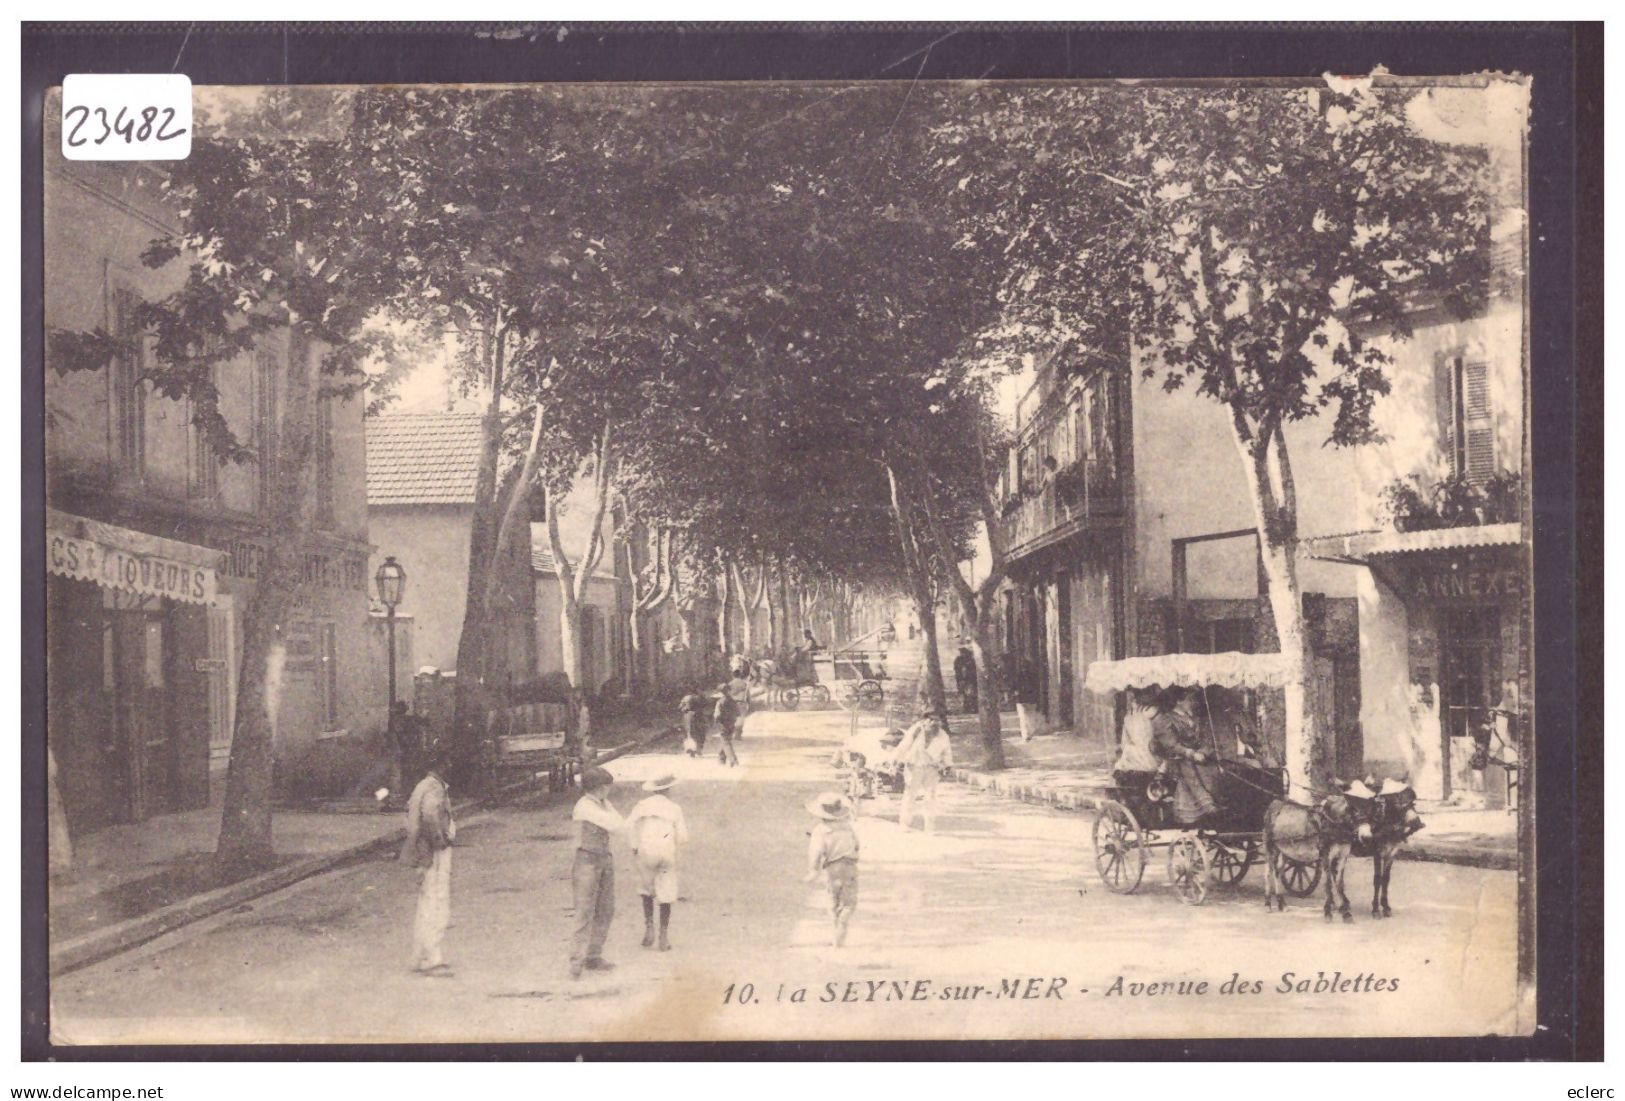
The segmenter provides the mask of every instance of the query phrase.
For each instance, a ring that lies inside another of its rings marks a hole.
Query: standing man
[[[909,728],[897,750],[897,758],[904,765],[905,781],[899,823],[904,831],[911,829],[916,802],[924,819],[925,832],[934,833],[937,788],[942,771],[953,764],[951,741],[946,728],[946,718],[941,712],[926,709],[918,722]]]
[[[418,974],[436,977],[452,977],[442,954],[444,936],[449,923],[451,848],[455,835],[447,785],[443,777],[448,763],[443,754],[437,754],[424,777],[417,783],[408,802],[406,838],[400,856],[401,861],[421,870],[420,888],[413,933],[414,969]]]
[[[624,830],[625,822],[607,798],[614,784],[614,777],[604,768],[590,767],[582,776],[583,795],[575,805],[572,815],[576,830],[576,850],[572,876],[576,925],[569,972],[572,979],[580,978],[582,970],[609,971],[615,966],[602,958],[602,950],[614,912],[614,868],[609,846],[611,836]]]
[[[978,688],[976,663],[969,646],[961,645],[953,664],[953,670],[957,691],[960,697],[962,709],[968,712],[976,712],[978,708]]]

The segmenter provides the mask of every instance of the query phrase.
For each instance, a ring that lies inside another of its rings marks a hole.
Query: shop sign
[[[157,554],[137,552],[79,537],[47,531],[47,563],[51,573],[141,595],[162,597],[188,603],[212,605],[216,599],[216,577],[213,569],[179,561]]]
[[[313,588],[331,590],[359,590],[365,592],[367,588],[366,563],[364,556],[357,553],[346,553],[336,556],[320,552],[307,552],[302,554],[300,584]],[[266,551],[264,544],[254,540],[235,540],[229,543],[227,569],[229,577],[254,580],[263,573]]]
[[[1417,596],[1435,600],[1495,602],[1518,599],[1522,594],[1521,571],[1514,566],[1500,566],[1492,567],[1474,564],[1416,573],[1414,590]]]
[[[227,661],[222,658],[195,658],[194,663],[194,672],[207,674],[222,673],[227,672]]]

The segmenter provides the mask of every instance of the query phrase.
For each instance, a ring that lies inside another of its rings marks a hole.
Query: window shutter
[[[1454,357],[1439,355],[1434,360],[1434,396],[1438,435],[1438,448],[1445,458],[1447,467],[1452,474],[1456,473],[1455,462],[1454,404],[1453,379]]]
[[[1484,482],[1496,473],[1495,436],[1489,389],[1489,372],[1487,363],[1469,363],[1463,367],[1463,413],[1467,478],[1474,482]]]

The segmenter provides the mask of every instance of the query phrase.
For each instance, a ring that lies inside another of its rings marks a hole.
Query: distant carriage
[[[887,667],[889,652],[885,647],[864,649],[849,646],[829,650],[799,651],[795,665],[788,675],[777,678],[776,699],[781,706],[794,710],[802,701],[822,706],[837,698],[847,706],[870,710],[878,709],[885,699],[885,683],[890,679]],[[861,642],[881,632],[872,632],[855,641]]]
[[[1176,821],[1174,778],[1163,767],[1114,771],[1108,797],[1097,812],[1092,831],[1097,872],[1109,891],[1126,894],[1138,889],[1154,850],[1164,849],[1168,881],[1182,900],[1193,905],[1205,901],[1211,887],[1238,885],[1253,864],[1262,861],[1264,819],[1270,803],[1287,795],[1286,770],[1269,768],[1237,751],[1233,735],[1213,729],[1211,710],[1203,733],[1213,752],[1216,782],[1212,795],[1218,809],[1194,824]],[[1284,685],[1287,671],[1281,654],[1170,654],[1091,663],[1084,686],[1100,694],[1173,687],[1244,690]],[[1283,889],[1296,897],[1308,897],[1320,882],[1320,864],[1302,863],[1278,853],[1276,871]]]

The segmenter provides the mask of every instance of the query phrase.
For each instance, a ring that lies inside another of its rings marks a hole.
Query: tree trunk
[[[1285,712],[1285,767],[1300,799],[1325,788],[1331,775],[1325,747],[1321,744],[1314,712],[1307,697],[1313,667],[1302,615],[1302,597],[1296,569],[1298,545],[1295,489],[1285,441],[1279,426],[1248,439],[1236,431],[1236,438],[1246,464],[1260,537],[1263,564],[1279,649],[1287,664],[1287,681],[1283,689]]]
[[[924,638],[925,651],[921,665],[920,696],[934,708],[946,713],[946,696],[937,644],[935,602],[931,589],[928,561],[930,557],[922,543],[922,537],[910,504],[904,500],[899,477],[889,461],[885,466],[889,483],[893,518],[899,540],[905,575]]]
[[[295,327],[289,326],[284,409],[274,463],[273,530],[253,596],[245,607],[243,651],[241,655],[236,710],[216,862],[231,877],[268,865],[274,857],[272,830],[273,746],[276,717],[281,701],[286,628],[294,610],[303,568],[304,535],[310,530],[307,518],[316,384],[310,346]]]
[[[764,572],[765,597],[769,614],[769,638],[770,656],[775,660],[782,660],[788,650],[784,612],[776,591],[772,572]],[[764,562],[763,571],[770,571],[774,568]]]
[[[918,586],[915,591],[914,600],[917,614],[921,624],[924,647],[920,696],[932,709],[940,711],[944,715],[948,714],[945,687],[937,638],[936,607],[928,586]]]
[[[468,574],[462,623],[457,650],[453,725],[446,748],[452,754],[454,779],[466,783],[474,774],[487,703],[484,685],[489,623],[483,607],[492,582],[493,564],[497,556],[498,504],[498,474],[502,433],[502,396],[505,379],[506,336],[498,309],[487,344],[489,361],[487,406],[481,423],[481,444],[469,538]]]
[[[547,529],[561,595],[560,634],[564,671],[571,685],[572,702],[577,716],[576,738],[584,749],[591,743],[591,710],[589,701],[598,686],[585,683],[585,661],[580,639],[582,607],[586,604],[592,576],[600,561],[603,549],[603,529],[612,484],[611,467],[611,429],[607,425],[600,433],[595,459],[593,519],[586,546],[577,560],[572,562],[563,544],[558,518],[560,503],[547,511]]]
[[[728,565],[728,573],[732,580],[733,587],[739,594],[740,611],[741,645],[742,651],[748,656],[755,657],[754,625],[753,620],[755,608],[759,606],[759,602],[753,601],[737,563],[730,558]]]
[[[730,601],[730,576],[728,564],[724,562],[718,570],[713,586],[717,604],[716,613],[717,649],[725,661],[730,650],[730,642],[728,628],[728,612]]]
[[[964,609],[974,626],[972,645],[978,672],[978,714],[984,752],[983,769],[994,770],[1004,769],[1005,765],[1001,720],[1001,704],[1003,689],[1000,661],[1002,648],[996,611],[997,605],[992,593],[985,593],[980,608]]]

